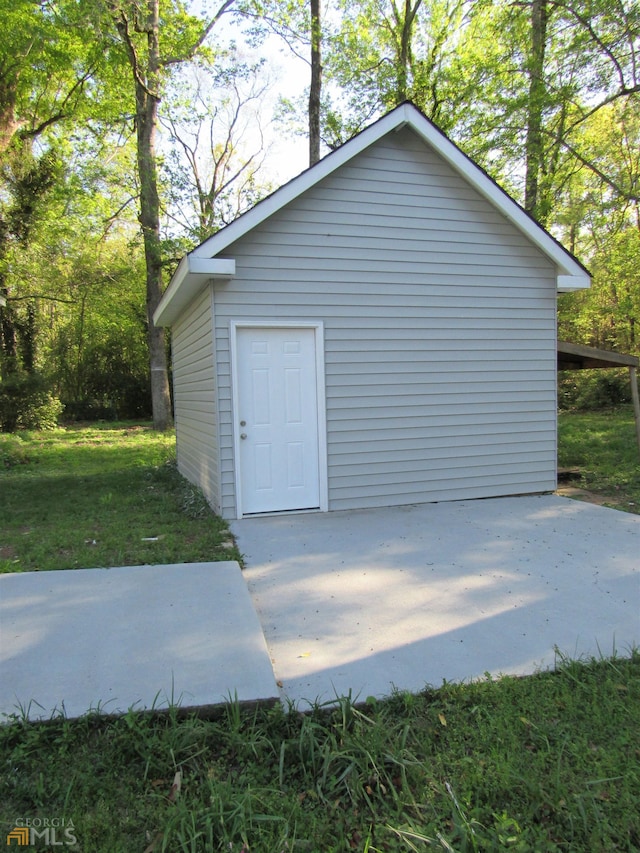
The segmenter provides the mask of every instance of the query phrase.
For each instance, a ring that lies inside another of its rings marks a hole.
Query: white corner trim
[[[189,266],[189,273],[207,276],[215,278],[232,278],[235,274],[235,260],[230,259],[203,258],[190,253],[188,256]]]

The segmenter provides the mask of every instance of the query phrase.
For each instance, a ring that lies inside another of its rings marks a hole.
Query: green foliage
[[[631,402],[631,389],[628,370],[599,369],[595,370],[565,371],[559,375],[558,388],[558,402],[560,410],[571,410],[586,411],[610,408]]]
[[[62,0],[54,6],[19,0],[10,3],[0,0],[4,26],[0,40],[0,291],[6,299],[0,325],[0,367],[4,388],[5,406],[12,404],[6,418],[24,426],[45,426],[54,422],[55,400],[36,395],[35,380],[28,382],[18,374],[41,371],[52,389],[61,387],[46,361],[50,330],[55,330],[57,318],[54,307],[62,297],[53,271],[67,264],[80,240],[86,244],[88,231],[96,219],[87,216],[87,205],[77,218],[82,202],[96,190],[81,181],[78,152],[70,143],[75,125],[87,136],[88,121],[105,118],[105,92],[117,77],[117,64],[108,61],[106,46],[100,34],[100,4]],[[22,388],[26,398],[20,403],[15,398],[15,392]],[[120,91],[122,87],[111,85],[112,91]]]
[[[68,227],[78,221],[74,219],[63,228],[47,228],[44,234],[15,261],[13,268],[16,276],[38,285],[39,293],[49,293],[50,299],[34,298],[37,333],[36,368],[43,372],[65,406],[65,419],[132,418],[148,417],[150,409],[149,373],[144,304],[144,275],[138,243],[115,237],[99,241],[82,235],[74,236]],[[43,269],[42,258],[47,258],[48,264]],[[64,254],[63,245],[68,246],[69,254]]]
[[[7,468],[28,463],[29,459],[26,449],[25,444],[18,435],[0,434],[0,467]]]
[[[638,332],[640,325],[640,230],[629,224],[608,235],[592,260],[593,284],[588,292],[564,295],[559,301],[559,334],[561,338],[618,352],[636,354],[640,353],[640,339]]]
[[[464,26],[464,6],[457,0],[415,0],[411,2],[382,4],[368,0],[355,3],[341,2],[341,21],[335,32],[329,34],[326,64],[328,75],[337,80],[349,98],[348,107],[351,119],[363,123],[377,110],[387,110],[408,99],[414,102],[446,132],[451,130],[458,113],[467,96],[469,64],[465,69],[460,61],[465,51],[467,30]],[[328,116],[329,124],[336,124],[335,111]]]
[[[69,399],[65,406],[65,418],[72,420],[118,419],[131,420],[148,418],[151,413],[151,406],[148,373],[148,368],[144,360],[145,352],[144,340],[142,336],[136,347],[132,347],[131,357],[126,342],[115,337],[99,340],[86,345],[80,366],[83,384],[76,391],[75,399]]]
[[[232,32],[239,44],[201,44],[195,62],[187,62],[205,30],[208,13],[172,0],[160,2],[158,70],[148,64],[150,44],[137,0],[61,0],[52,5],[22,0],[0,0],[4,26],[0,41],[0,293],[9,297],[0,332],[2,376],[16,370],[40,370],[72,416],[145,416],[150,405],[144,260],[135,212],[140,193],[134,142],[140,123],[134,93],[131,58],[143,83],[139,95],[158,86],[163,119],[171,137],[158,145],[163,237],[156,247],[165,273],[179,255],[259,199],[264,191],[254,172],[263,154],[242,152],[240,101],[262,101],[267,74],[244,52],[243,36],[255,47],[267,32],[281,36],[297,56],[309,60],[310,20],[308,0],[237,0],[228,9],[241,11],[243,23]],[[562,338],[638,354],[640,232],[637,187],[640,170],[640,120],[637,79],[640,14],[637,2],[594,0],[588,4],[485,2],[465,4],[457,0],[340,0],[323,15],[324,139],[333,148],[403,98],[411,98],[518,199],[525,199],[525,174],[535,173],[537,200],[530,208],[594,271],[593,291],[561,297],[559,323]],[[604,378],[582,390],[560,388],[568,403],[583,406],[591,400],[620,399]],[[548,16],[542,45],[534,45],[532,9],[545,7]],[[539,122],[535,146],[526,132]],[[303,94],[296,109],[307,110],[307,97]]]
[[[53,395],[44,377],[37,373],[20,373],[11,374],[0,382],[0,426],[3,432],[13,432],[19,429],[54,430],[64,407],[58,398]]]
[[[590,853],[594,850],[633,851],[640,842],[640,821],[637,810],[640,788],[635,737],[640,721],[640,657],[631,651],[629,657],[573,662],[559,655],[556,670],[524,678],[505,677],[468,684],[449,684],[417,694],[400,694],[358,706],[351,697],[338,697],[332,707],[316,707],[307,714],[275,707],[244,708],[231,701],[206,720],[173,707],[166,713],[135,713],[135,709],[112,721],[93,714],[72,722],[62,716],[38,725],[17,718],[0,729],[0,795],[6,819],[44,813],[72,819],[80,846],[95,853],[141,849],[196,853],[219,851],[387,851],[529,851]]]
[[[634,513],[640,513],[640,451],[637,444],[634,416],[632,406],[622,406],[615,409],[604,409],[588,412],[560,412],[558,428],[558,465],[565,468],[578,469],[580,473],[579,485],[599,495],[605,502]]]

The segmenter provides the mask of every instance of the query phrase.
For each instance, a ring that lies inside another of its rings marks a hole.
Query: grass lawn
[[[640,654],[627,659],[586,663],[559,662],[558,670],[520,679],[508,677],[465,685],[448,684],[421,694],[400,694],[356,708],[347,698],[333,711],[319,709],[304,715],[278,707],[244,710],[230,702],[215,719],[181,718],[176,710],[156,716],[131,712],[115,720],[93,717],[34,725],[20,722],[0,728],[0,829],[7,834],[19,819],[71,820],[77,845],[71,849],[95,853],[246,851],[261,853],[353,851],[518,851],[607,853],[640,849]]]
[[[606,504],[628,511],[640,514],[640,451],[637,443],[633,410],[630,405],[611,410],[592,412],[564,412],[559,415],[558,440],[558,466],[579,470],[579,481],[574,484],[598,494]]]
[[[349,698],[305,714],[279,707],[242,708],[232,701],[207,720],[174,708],[163,714],[129,713],[114,720],[92,714],[74,722],[61,717],[38,725],[18,718],[0,728],[0,835],[30,820],[40,834],[35,849],[67,849],[92,853],[231,851],[249,853],[360,851],[583,851],[640,851],[640,653],[629,650],[628,657],[578,662],[559,659],[555,670],[524,678],[505,677],[468,684],[445,684],[418,694],[397,693],[384,701],[370,700],[356,707]],[[114,425],[14,436],[0,436],[0,558],[3,571],[62,569],[91,566],[238,558],[224,524],[214,517],[198,492],[180,479],[171,460],[173,439],[140,426]],[[633,438],[633,416],[627,412],[561,416],[560,465],[580,468],[583,487],[600,491],[636,513],[640,504],[640,464]],[[57,823],[45,838],[46,821]]]
[[[158,433],[145,426],[125,424],[58,429],[54,431],[0,436],[0,572],[84,568],[239,559],[226,525],[212,513],[201,493],[178,475],[174,460],[174,436],[170,433]]]

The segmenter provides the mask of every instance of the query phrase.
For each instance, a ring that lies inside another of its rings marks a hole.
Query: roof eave
[[[555,263],[558,271],[558,290],[574,290],[590,287],[590,275],[580,262],[540,225],[479,166],[475,163],[413,104],[408,102],[400,105],[326,157],[279,189],[242,216],[192,251],[196,257],[213,257],[293,200],[388,133],[401,130],[405,126],[409,127],[431,146],[460,174]]]
[[[156,326],[171,326],[186,306],[202,291],[209,281],[214,280],[227,281],[235,275],[235,260],[231,259],[205,258],[197,257],[191,253],[182,258],[153,316],[153,321]]]
[[[250,210],[195,248],[181,263],[155,315],[159,324],[170,325],[177,314],[174,306],[185,306],[213,274],[197,272],[195,262],[211,260],[227,249],[230,245],[387,134],[408,126],[433,148],[486,199],[522,232],[556,265],[557,291],[565,292],[589,288],[591,280],[588,270],[540,225],[479,166],[468,157],[413,104],[408,102],[400,105],[356,136],[263,200]]]
[[[577,290],[588,289],[591,284],[591,278],[588,274],[583,272],[582,274],[558,274],[557,279],[557,286],[558,292],[563,293],[572,292]]]

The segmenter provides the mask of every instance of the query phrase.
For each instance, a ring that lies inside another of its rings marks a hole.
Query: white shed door
[[[315,328],[284,328],[238,327],[237,332],[237,376],[238,406],[236,427],[238,438],[242,514],[319,508],[319,492],[318,415],[315,334]]]

